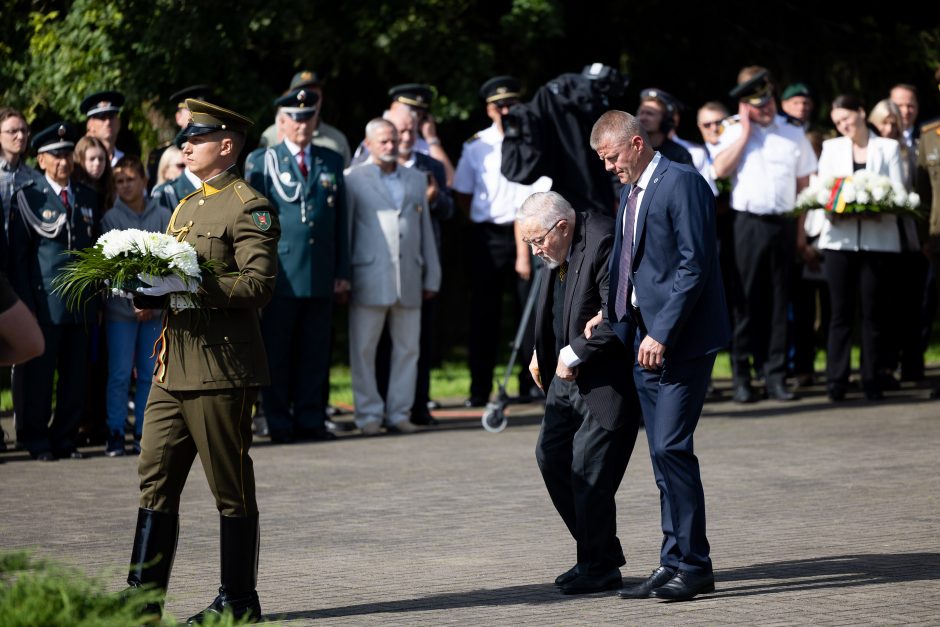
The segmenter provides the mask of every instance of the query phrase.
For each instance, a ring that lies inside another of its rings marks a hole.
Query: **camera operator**
[[[527,296],[531,282],[531,251],[514,229],[516,212],[526,198],[535,191],[549,191],[551,179],[535,177],[530,186],[512,182],[501,174],[502,146],[504,141],[502,119],[512,106],[518,101],[521,87],[518,79],[508,76],[498,76],[486,81],[479,91],[492,125],[476,134],[465,143],[455,174],[453,187],[458,205],[462,211],[469,212],[471,222],[467,235],[468,268],[471,297],[469,356],[471,376],[470,396],[464,405],[477,408],[486,404],[492,389],[494,370],[500,345],[500,322],[504,290],[507,283],[512,282],[517,321],[521,316],[522,304]],[[527,369],[523,368],[519,376],[520,397],[538,391]],[[533,348],[533,332],[530,324],[520,350],[522,355],[531,355]]]
[[[618,208],[614,182],[590,148],[590,132],[594,123],[609,107],[608,99],[621,96],[628,80],[612,68],[596,63],[586,67],[581,74],[565,73],[539,88],[530,103],[515,105],[502,117],[505,136],[502,146],[502,173],[508,180],[530,184],[543,174],[553,179],[553,189],[569,200],[578,211],[593,210],[612,215]]]
[[[674,97],[660,89],[648,88],[640,92],[640,101],[636,116],[640,124],[646,132],[654,150],[658,151],[672,161],[696,167],[689,151],[679,144],[668,137],[674,126],[675,115],[677,110]]]

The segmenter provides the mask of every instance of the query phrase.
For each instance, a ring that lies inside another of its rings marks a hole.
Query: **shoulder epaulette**
[[[788,114],[784,113],[783,116],[788,124],[802,128],[803,124],[800,120]]]
[[[940,118],[936,118],[925,123],[920,127],[921,133],[928,132],[940,128]]]
[[[234,188],[235,192],[244,205],[260,197],[256,191],[243,180],[234,183]]]
[[[480,133],[476,133],[467,140],[464,142],[467,144],[471,143],[479,139]]]

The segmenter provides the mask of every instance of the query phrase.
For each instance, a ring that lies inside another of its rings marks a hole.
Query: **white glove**
[[[106,279],[104,282],[105,285],[110,288],[110,292],[113,296],[123,298],[130,300],[134,299],[134,294],[130,292],[116,288],[110,287],[110,281]]]
[[[138,287],[136,291],[139,293],[150,296],[160,296],[176,292],[186,292],[195,293],[199,286],[198,282],[192,279],[183,279],[176,275],[169,275],[165,277],[160,277],[142,273],[138,275],[138,279],[150,287]]]

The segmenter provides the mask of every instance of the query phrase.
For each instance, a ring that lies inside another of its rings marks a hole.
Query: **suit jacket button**
[[[310,244],[314,244],[315,243],[315,239],[314,238],[310,238],[309,241]]]

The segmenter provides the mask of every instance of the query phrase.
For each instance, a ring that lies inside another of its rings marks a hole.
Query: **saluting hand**
[[[647,335],[641,342],[637,355],[637,360],[641,367],[650,370],[658,369],[662,367],[666,346]]]

